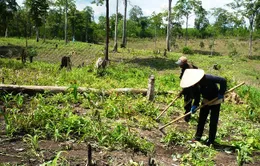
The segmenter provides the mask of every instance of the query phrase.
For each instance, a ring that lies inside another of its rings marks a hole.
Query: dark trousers
[[[184,98],[184,105],[185,113],[186,115],[189,111],[190,112],[192,104],[192,98],[189,98],[187,101],[187,98]],[[191,114],[188,115],[184,117],[186,118],[184,118],[187,123],[190,119],[191,117]]]
[[[186,88],[184,89],[183,90],[184,100],[184,104],[185,114],[188,114],[186,113],[190,112],[193,100],[193,95],[192,88]],[[191,116],[190,114],[188,115],[184,118],[187,123],[190,119],[191,117]]]
[[[198,123],[197,130],[195,137],[200,138],[201,138],[204,130],[205,123],[209,113],[210,113],[210,117],[209,132],[209,137],[208,142],[213,143],[214,143],[215,138],[216,136],[218,121],[219,117],[220,107],[221,104],[217,104],[219,105],[206,106],[201,108],[200,110],[199,119]]]

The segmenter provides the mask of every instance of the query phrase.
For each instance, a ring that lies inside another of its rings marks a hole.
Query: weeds
[[[254,161],[253,160],[251,156],[252,154],[252,150],[253,150],[251,146],[244,142],[239,142],[241,143],[236,143],[235,146],[238,147],[237,152],[237,158],[236,156],[237,160],[238,166],[241,166],[246,163]]]
[[[201,165],[214,166],[215,164],[213,160],[214,155],[215,157],[216,152],[215,150],[199,143],[200,142],[196,142],[198,143],[192,144],[189,146],[189,150],[190,150],[188,154],[184,154],[181,159],[182,163],[185,165]]]
[[[59,165],[68,166],[70,165],[68,161],[66,160],[67,159],[61,156],[62,153],[67,153],[63,151],[59,151],[56,155],[53,160],[46,162],[42,164],[39,165],[42,166],[55,166]]]

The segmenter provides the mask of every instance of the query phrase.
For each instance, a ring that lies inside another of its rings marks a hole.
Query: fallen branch
[[[50,92],[51,93],[64,93],[68,91],[69,87],[65,86],[40,86],[20,85],[16,85],[0,84],[0,90],[3,91],[10,93],[25,93],[31,95],[38,93]],[[129,93],[146,95],[147,93],[147,89],[143,88],[144,89],[130,88],[120,88],[107,90],[103,90],[92,88],[78,87],[77,90],[80,93],[87,92],[91,92],[103,94],[108,95],[112,93]],[[172,94],[175,92],[169,91],[167,92],[156,92],[156,94]]]

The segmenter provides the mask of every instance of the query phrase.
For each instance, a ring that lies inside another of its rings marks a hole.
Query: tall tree
[[[67,32],[68,28],[68,10],[69,6],[71,6],[75,5],[75,0],[56,0],[56,6],[57,6],[61,9],[59,10],[63,9],[64,11],[64,17],[65,15],[64,23],[65,21],[64,26],[64,36],[65,44],[67,44],[68,40]]]
[[[72,5],[71,5],[67,8],[69,8],[68,18],[71,24],[72,36],[72,40],[75,41],[75,30],[77,17],[76,17],[78,10],[77,12],[76,5],[74,4]]]
[[[53,38],[62,38],[63,36],[63,32],[62,28],[63,26],[61,24],[61,20],[63,15],[62,12],[59,11],[59,9],[53,8],[51,8],[48,13],[48,17],[45,19],[47,19],[46,23],[47,21],[47,25],[49,28],[50,29],[46,32]]]
[[[118,52],[118,46],[117,39],[117,35],[118,21],[118,0],[116,0],[116,11],[115,26],[114,41],[114,45],[113,50],[114,52]]]
[[[247,18],[249,22],[249,29],[250,33],[249,40],[249,56],[252,56],[252,46],[253,30],[256,16],[259,14],[260,8],[260,1],[258,0],[233,0],[235,1],[227,5],[233,9],[237,10],[237,15],[241,14],[243,16]]]
[[[214,26],[218,33],[223,34],[221,35],[226,35],[226,33],[230,28],[231,30],[233,26],[232,19],[232,14],[225,9],[221,8],[213,8],[212,11],[212,17],[213,15],[216,19],[215,24],[214,22]],[[216,33],[215,31],[214,33]]]
[[[167,51],[170,51],[170,39],[171,25],[171,6],[172,0],[169,0],[168,7],[168,17],[167,32],[166,43],[166,47]]]
[[[86,22],[85,29],[86,30],[85,35],[85,41],[88,42],[90,41],[88,35],[89,28],[92,21],[93,20],[95,19],[92,19],[93,17],[94,12],[92,7],[88,6],[84,8],[85,18]]]
[[[1,1],[0,2],[0,10],[1,8],[0,15],[1,19],[3,24],[5,28],[5,37],[8,37],[8,25],[11,20],[12,18],[13,20],[14,15],[17,10],[18,4],[17,5],[16,0],[3,0]]]
[[[162,13],[157,14],[154,12],[153,12],[151,17],[150,20],[151,18],[151,23],[154,29],[155,46],[155,49],[157,49],[156,42],[157,44],[157,35],[158,31],[163,23],[162,14]]]
[[[206,29],[209,24],[209,19],[208,21],[207,16],[208,12],[201,6],[200,5],[196,11],[196,16],[194,24],[195,24],[195,28],[199,31],[202,38],[204,38],[204,33]]]
[[[124,17],[123,22],[123,30],[122,39],[122,43],[121,47],[124,47],[125,49],[127,42],[127,38],[126,40],[127,36],[126,37],[127,33],[126,35],[127,26],[126,28],[127,24],[126,26],[127,20],[126,16],[127,18],[127,0],[122,1],[124,2],[124,15],[123,19]]]
[[[186,25],[185,42],[185,46],[187,45],[188,35],[188,21],[191,14],[191,13],[195,11],[197,7],[202,5],[202,2],[199,0],[178,0],[174,8],[174,14],[178,19],[182,19],[180,18],[185,17],[186,21]]]
[[[25,5],[29,7],[29,12],[32,19],[34,21],[36,33],[36,40],[38,43],[39,39],[39,27],[42,26],[44,19],[43,19],[46,14],[49,7],[47,0],[26,0]]]
[[[105,61],[106,61],[110,60],[108,59],[108,55],[109,39],[109,0],[106,0],[106,40],[105,55]],[[93,0],[92,3],[96,3],[97,5],[101,4],[101,6],[104,2],[104,0]]]
[[[65,0],[65,24],[64,31],[65,43],[66,45],[68,41],[67,36],[67,32],[68,22],[67,24],[68,20],[68,0]]]
[[[138,6],[137,5],[133,6],[133,7],[129,12],[129,17],[130,19],[139,23],[140,18],[144,15],[143,14],[142,9]]]
[[[260,11],[259,11],[256,17],[255,22],[255,29],[259,31],[260,29]]]

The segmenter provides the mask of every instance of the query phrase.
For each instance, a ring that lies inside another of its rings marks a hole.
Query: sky
[[[142,9],[144,17],[145,16],[150,16],[153,12],[158,13],[164,11],[168,9],[168,0],[128,0],[128,12],[133,6],[137,5]],[[102,15],[105,16],[105,5],[101,6],[97,6],[96,4],[91,4],[91,0],[76,0],[77,9],[79,10],[83,10],[86,6],[90,6],[93,8],[94,12],[94,16],[95,20],[98,20],[98,17]],[[225,5],[233,1],[234,0],[200,0],[202,1],[202,5],[206,10],[210,10],[212,8],[216,7],[220,7],[225,8]],[[116,10],[116,0],[109,0],[110,11],[110,15],[114,14]],[[122,15],[123,13],[124,8],[123,4],[123,0],[119,0],[119,11]],[[193,27],[194,23],[194,18],[191,17],[189,23],[189,27]],[[176,4],[177,0],[172,0],[172,7]],[[21,3],[25,0],[17,0],[18,4],[23,4]],[[213,19],[209,19],[211,23],[211,21]]]

